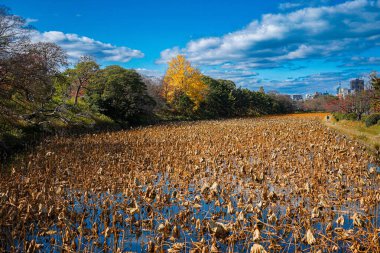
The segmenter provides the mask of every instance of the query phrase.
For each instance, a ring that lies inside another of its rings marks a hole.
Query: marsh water
[[[75,238],[75,243],[78,251],[86,249],[96,252],[103,252],[106,244],[109,249],[133,252],[147,252],[149,242],[162,238],[162,249],[166,251],[175,243],[184,243],[181,252],[189,252],[192,247],[192,243],[202,241],[211,242],[212,237],[208,232],[197,229],[194,220],[198,219],[205,225],[210,219],[227,225],[234,224],[238,219],[237,215],[243,210],[244,218],[240,223],[257,223],[257,213],[248,211],[243,207],[239,208],[237,196],[248,199],[248,194],[240,184],[236,184],[234,193],[230,199],[235,209],[234,214],[229,214],[227,209],[214,200],[208,201],[201,196],[199,203],[201,207],[197,208],[186,206],[186,202],[193,203],[195,198],[200,198],[195,193],[195,185],[188,186],[186,199],[179,199],[175,196],[183,190],[169,187],[170,183],[165,174],[159,174],[155,185],[162,188],[162,190],[168,197],[166,205],[155,205],[154,201],[148,204],[141,205],[138,213],[131,214],[122,207],[134,207],[133,200],[141,203],[145,202],[142,197],[147,190],[145,186],[141,186],[141,199],[132,199],[121,193],[112,194],[108,192],[93,194],[80,191],[67,190],[66,194],[68,202],[66,213],[77,223],[71,223],[67,220],[65,226],[70,227],[70,231],[77,231]],[[322,215],[313,221],[313,229],[323,237],[329,221],[333,221],[332,231],[342,229],[352,234],[357,233],[352,218],[353,213],[365,215],[358,202],[355,204],[325,207],[321,205],[319,209]],[[296,247],[291,243],[295,238],[293,232],[284,230],[282,225],[291,224],[291,221],[278,221],[272,227],[262,232],[261,244],[269,249],[273,243],[273,234],[278,237],[275,251],[284,252],[292,252],[296,250],[307,251],[311,248],[306,244]],[[60,248],[65,231],[55,224],[43,233],[36,223],[35,234],[28,235],[29,241],[33,239],[38,243],[44,245],[44,251],[59,252],[65,249]],[[220,252],[248,252],[252,245],[252,241],[238,238],[232,244],[227,238],[217,242]],[[170,231],[165,235],[158,230],[159,225],[166,222],[172,225],[178,224],[180,232],[178,237],[173,238]],[[377,226],[380,222],[380,205],[374,209],[367,212],[374,214],[372,223]],[[274,209],[277,217],[286,216],[286,206],[280,204]],[[267,217],[268,209],[264,207],[263,212],[259,220],[264,224],[271,224]],[[340,252],[347,252],[348,245],[341,241],[337,245]],[[92,236],[81,236],[81,230],[93,230]],[[299,197],[295,197],[292,202],[296,208],[303,200]],[[340,225],[335,222],[339,216],[344,216],[344,224]],[[185,211],[192,219],[184,220],[180,218]],[[332,243],[335,237],[342,237],[341,233],[332,232]],[[263,200],[259,198],[253,202],[260,207]],[[269,191],[276,191],[275,187],[269,185]],[[224,199],[217,197],[218,202],[223,203]],[[104,232],[108,227],[110,232],[107,236]],[[241,228],[253,226],[241,224]],[[305,208],[311,210],[311,206],[304,205]],[[249,183],[251,179],[247,178],[244,183]],[[380,167],[376,167],[377,173],[380,173]],[[231,175],[231,180],[236,180],[235,176]],[[154,217],[150,214],[154,207]],[[249,233],[253,231],[242,231],[242,233]],[[376,166],[371,163],[368,168]],[[204,178],[206,183],[209,178]]]

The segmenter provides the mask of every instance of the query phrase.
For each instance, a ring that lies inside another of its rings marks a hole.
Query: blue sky
[[[88,54],[94,56],[101,65],[119,64],[127,68],[134,68],[147,76],[163,76],[167,61],[178,53],[183,54],[204,73],[213,77],[233,80],[240,86],[255,90],[262,86],[267,90],[276,90],[287,94],[308,93],[319,91],[334,92],[340,81],[344,87],[352,78],[365,77],[373,70],[380,71],[380,0],[355,0],[349,1],[331,0],[259,1],[237,0],[231,1],[215,0],[201,1],[163,0],[159,1],[134,0],[82,1],[64,0],[2,0],[2,4],[8,6],[14,14],[26,18],[37,29],[32,35],[33,41],[50,41],[61,45],[74,63],[81,55]]]

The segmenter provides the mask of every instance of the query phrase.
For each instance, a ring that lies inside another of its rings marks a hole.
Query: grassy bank
[[[27,120],[21,117],[17,117],[4,119],[0,118],[0,163],[7,164],[15,154],[22,152],[28,149],[43,140],[46,136],[57,135],[77,134],[98,131],[116,129],[121,127],[108,117],[89,108],[86,104],[81,102],[75,106],[69,100],[66,104],[62,104],[57,111],[49,116],[44,116],[44,120],[35,122],[31,120]]]
[[[336,121],[332,115],[329,115],[329,121],[325,116],[324,121],[327,126],[337,130],[342,133],[349,136],[354,139],[359,141],[367,146],[368,148],[377,153],[379,153],[380,147],[380,125],[375,125],[370,127],[366,127],[365,123],[360,121],[342,120]]]

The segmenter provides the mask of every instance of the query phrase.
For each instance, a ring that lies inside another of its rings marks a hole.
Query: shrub
[[[88,86],[87,97],[88,101],[92,108],[97,109],[102,113],[115,121],[119,123],[135,125],[141,123],[148,115],[151,116],[155,103],[153,99],[147,94],[146,86],[142,79],[141,75],[134,70],[128,70],[118,66],[108,66],[102,70],[96,80]]]
[[[369,127],[377,124],[380,119],[380,113],[375,113],[377,114],[373,114],[369,115],[365,121],[366,126]]]
[[[357,115],[354,113],[346,113],[348,114],[340,113],[333,113],[334,118],[338,121],[341,120],[355,120],[357,119]]]
[[[349,120],[357,120],[357,115],[354,113],[349,113],[344,115],[344,119]]]
[[[172,105],[177,112],[185,116],[191,116],[193,113],[193,109],[195,105],[193,101],[191,100],[189,96],[187,96],[184,92],[180,91],[179,91],[174,94],[173,102],[172,100]]]
[[[364,124],[365,122],[368,117],[368,115],[362,115],[361,120]]]
[[[333,113],[333,116],[336,121],[339,121],[340,119],[340,113]]]

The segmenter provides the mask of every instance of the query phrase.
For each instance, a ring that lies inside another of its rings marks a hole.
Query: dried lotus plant
[[[42,251],[123,252],[195,252],[380,252],[379,239],[379,226],[380,176],[377,172],[375,158],[359,143],[328,128],[321,123],[322,114],[297,114],[249,119],[238,119],[175,123],[104,133],[49,138],[33,150],[10,165],[9,173],[2,173],[0,180],[0,252],[7,251],[34,252]]]

